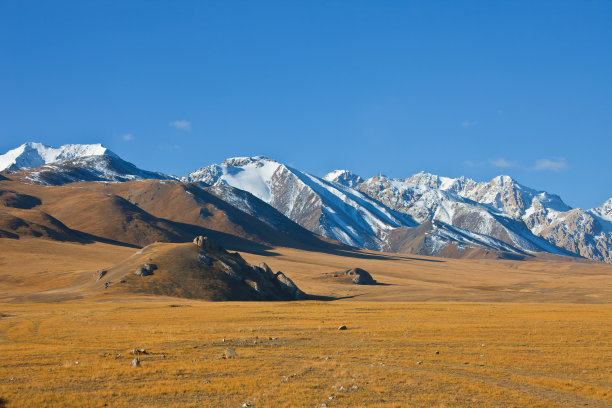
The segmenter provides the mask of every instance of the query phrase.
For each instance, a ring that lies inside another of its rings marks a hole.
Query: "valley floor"
[[[103,407],[239,407],[248,402],[257,407],[337,407],[469,406],[474,407],[603,407],[612,405],[612,305],[444,303],[299,302],[295,303],[216,303],[180,300],[162,301],[145,298],[53,303],[3,303],[0,321],[0,396],[6,407]],[[147,353],[140,355],[141,367],[132,367],[133,349],[145,348]],[[228,347],[236,352],[236,358],[221,358]],[[344,323],[348,330],[337,330]]]
[[[215,302],[94,292],[85,289],[98,269],[110,267],[134,253],[137,248],[100,243],[82,244],[36,239],[0,239],[0,407],[240,407],[248,403],[255,407],[547,407],[612,407],[612,265],[539,260],[534,262],[440,259],[359,251],[316,253],[284,248],[240,252],[249,263],[265,262],[288,275],[303,291],[330,301],[270,302]],[[382,284],[373,286],[355,285],[334,279],[329,273],[355,267],[365,268]],[[236,352],[235,358],[221,358],[229,348]],[[132,367],[133,358],[141,358],[141,367]],[[133,355],[132,349],[145,349],[147,354]]]

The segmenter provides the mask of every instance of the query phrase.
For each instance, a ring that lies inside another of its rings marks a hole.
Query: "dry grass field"
[[[257,407],[355,407],[458,406],[483,407],[603,407],[612,405],[612,306],[605,305],[329,302],[265,303],[215,303],[176,300],[161,301],[150,298],[99,302],[29,303],[3,304],[0,322],[0,393],[7,407],[71,406],[84,407],[239,407],[248,402]],[[131,366],[133,348],[145,348],[139,369]],[[238,357],[229,359],[220,358],[227,348],[234,349]],[[343,323],[349,330],[336,330]]]
[[[93,271],[120,263],[138,249],[101,243],[85,244],[36,239],[0,239],[0,407],[240,407],[248,403],[255,407],[454,407],[612,407],[612,266],[601,264],[547,260],[534,262],[440,259],[359,251],[316,253],[284,248],[241,254],[250,263],[265,261],[275,270],[282,270],[307,292],[331,301],[269,302],[208,302],[90,290]],[[381,285],[365,286],[327,280],[325,274],[358,266],[368,270]],[[146,349],[139,367],[132,367],[132,349]],[[236,350],[236,358],[221,358],[226,349]],[[337,330],[344,323],[348,330]]]

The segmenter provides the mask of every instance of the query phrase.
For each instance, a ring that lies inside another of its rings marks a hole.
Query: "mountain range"
[[[373,250],[450,257],[486,257],[523,259],[544,254],[579,257],[612,264],[612,197],[599,207],[586,210],[570,208],[559,196],[524,186],[507,176],[498,176],[488,182],[478,182],[464,177],[448,178],[422,172],[404,179],[392,178],[380,175],[365,179],[347,170],[336,170],[320,178],[263,156],[230,158],[219,164],[208,165],[179,178],[138,168],[101,145],[69,145],[53,148],[40,143],[27,143],[0,156],[0,170],[5,177],[20,183],[22,191],[3,191],[4,196],[34,191],[36,186],[79,186],[101,196],[88,196],[90,200],[107,200],[102,197],[115,196],[133,211],[146,213],[158,223],[174,223],[163,228],[174,231],[165,240],[187,239],[194,226],[260,242],[275,243],[280,240],[307,242],[313,245],[322,242],[317,236],[334,240],[349,246]],[[57,221],[72,229],[70,217],[66,214]],[[148,239],[132,240],[129,244],[144,245],[150,243]],[[223,213],[223,223],[215,211]],[[106,239],[117,239],[108,233]]]

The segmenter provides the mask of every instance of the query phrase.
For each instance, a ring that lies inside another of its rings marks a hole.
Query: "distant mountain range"
[[[562,201],[559,196],[523,186],[508,176],[499,176],[488,182],[478,182],[465,178],[447,178],[422,172],[405,179],[395,179],[380,175],[365,179],[346,170],[336,170],[320,178],[262,156],[231,158],[219,164],[208,165],[179,178],[140,169],[100,145],[70,145],[54,148],[38,143],[27,143],[0,156],[0,172],[26,183],[57,186],[75,182],[122,182],[136,180],[164,180],[184,186],[184,191],[197,196],[199,189],[213,195],[241,213],[253,217],[274,230],[284,229],[289,233],[298,227],[354,247],[383,251],[454,257],[526,258],[536,254],[548,253],[556,255],[575,256],[612,263],[612,198],[599,207],[587,210],[573,209]],[[157,203],[156,212],[162,212],[163,203]]]

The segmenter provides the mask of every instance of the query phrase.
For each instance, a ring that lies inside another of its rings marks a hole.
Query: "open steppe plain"
[[[480,260],[454,260],[358,251],[317,253],[277,247],[264,252],[240,252],[249,263],[265,261],[276,271],[280,269],[305,291],[322,299],[293,302],[207,302],[177,298],[96,293],[83,290],[95,270],[112,266],[135,252],[137,248],[97,243],[88,245],[37,239],[0,239],[0,405],[11,407],[241,407],[354,407],[459,406],[482,407],[603,407],[612,406],[612,267],[603,264],[541,260],[531,262]],[[329,273],[359,266],[371,272],[380,285],[358,286],[330,280]],[[235,358],[221,358],[228,348],[236,352]],[[141,367],[131,367],[134,357],[141,358]],[[145,349],[147,354],[133,355],[132,349]]]

